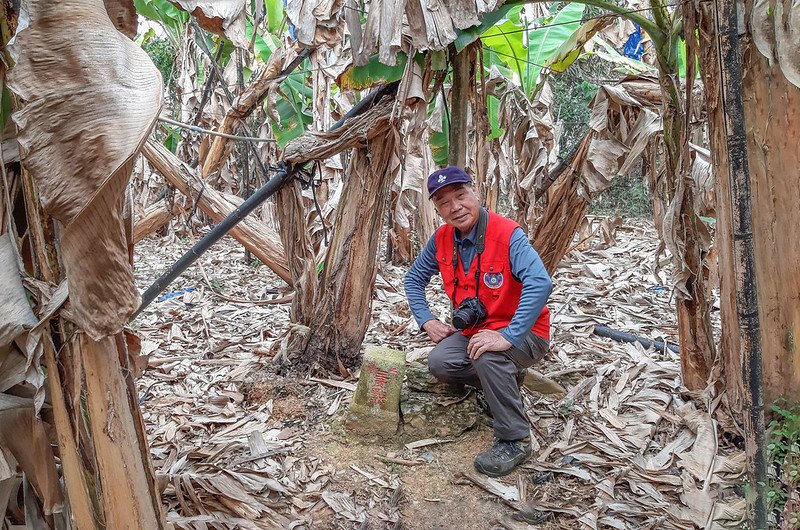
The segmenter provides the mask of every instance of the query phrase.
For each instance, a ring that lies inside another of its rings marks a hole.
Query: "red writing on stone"
[[[371,406],[376,405],[381,405],[385,401],[386,393],[386,386],[389,376],[394,376],[398,374],[398,370],[395,366],[388,371],[381,369],[374,365],[369,365],[368,370],[373,379],[368,398],[367,404]]]

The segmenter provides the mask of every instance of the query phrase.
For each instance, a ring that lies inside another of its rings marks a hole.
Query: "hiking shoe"
[[[509,441],[496,439],[490,449],[479,454],[475,459],[474,466],[477,471],[490,477],[497,477],[506,475],[513,471],[515,467],[526,461],[530,456],[532,451],[530,441],[527,437],[526,439],[521,440]]]

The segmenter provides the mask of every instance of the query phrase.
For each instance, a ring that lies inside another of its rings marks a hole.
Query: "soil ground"
[[[744,459],[734,425],[720,405],[704,397],[693,402],[680,384],[678,354],[616,343],[590,334],[592,325],[601,323],[644,336],[676,341],[676,327],[666,275],[651,268],[657,241],[651,224],[638,220],[621,225],[615,241],[592,237],[576,245],[554,277],[556,287],[549,305],[553,315],[553,351],[535,368],[562,383],[569,395],[563,399],[524,393],[536,450],[527,467],[499,480],[477,483],[472,470],[473,456],[491,444],[491,430],[482,423],[455,440],[411,450],[400,440],[383,445],[354,439],[341,425],[352,394],[352,381],[281,376],[271,360],[289,323],[288,305],[268,303],[290,292],[266,267],[247,264],[236,242],[225,241],[209,252],[135,322],[149,366],[138,383],[156,473],[160,475],[168,518],[176,528],[354,528],[459,529],[528,528],[693,528],[698,520],[713,520],[712,528],[731,527],[740,522],[742,502],[737,493]],[[365,341],[413,353],[431,345],[418,333],[402,296],[402,268],[382,263],[377,283],[372,322]],[[137,246],[137,282],[143,290],[192,242],[150,239]],[[534,526],[510,518],[533,511],[550,517]],[[431,292],[433,313],[444,315],[448,307],[433,285]],[[552,470],[554,478],[538,485],[537,480]],[[416,465],[389,463],[386,459],[406,460]],[[702,487],[707,476],[714,477],[709,488]]]

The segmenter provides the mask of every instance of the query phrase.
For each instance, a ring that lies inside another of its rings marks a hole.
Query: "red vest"
[[[523,285],[512,276],[509,252],[509,244],[512,233],[519,225],[513,221],[490,211],[485,236],[485,248],[480,259],[481,271],[480,278],[481,284],[477,294],[488,312],[487,318],[476,326],[462,331],[465,336],[471,336],[483,329],[497,330],[508,326],[518,306]],[[463,265],[460,261],[454,272],[453,264],[454,236],[454,226],[442,225],[435,234],[436,256],[446,293],[457,308],[464,298],[474,297],[476,292],[475,277],[478,259],[476,254],[467,273],[463,272]],[[545,305],[531,329],[534,334],[546,340],[550,339],[550,313]],[[454,285],[457,277],[457,288],[454,301],[452,300]]]

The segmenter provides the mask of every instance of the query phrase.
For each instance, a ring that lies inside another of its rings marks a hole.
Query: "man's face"
[[[437,211],[446,223],[458,229],[460,233],[465,234],[473,227],[478,220],[480,211],[480,202],[474,187],[468,184],[454,184],[446,186],[435,193],[433,197],[433,202]]]

